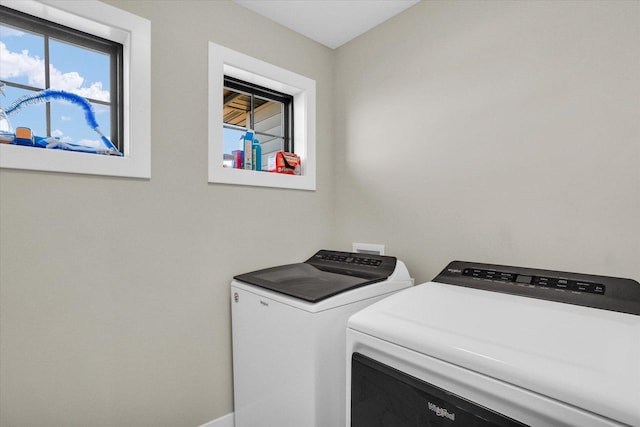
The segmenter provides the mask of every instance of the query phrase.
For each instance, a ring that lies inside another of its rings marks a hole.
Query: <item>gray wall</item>
[[[0,170],[0,426],[196,426],[232,411],[231,359],[228,284],[234,274],[272,265],[298,261],[322,246],[348,249],[353,241],[385,243],[389,252],[405,260],[418,282],[429,280],[453,258],[610,274],[640,279],[640,28],[640,4],[633,2],[423,2],[354,41],[333,52],[227,1],[158,2],[109,0],[112,4],[152,20],[152,177],[150,181]],[[207,45],[209,40],[316,79],[318,94],[318,191],[310,192],[207,184]],[[238,30],[244,24],[252,33]]]
[[[229,284],[233,275],[263,267],[297,261],[312,255],[320,246],[329,246],[333,220],[333,189],[331,175],[333,82],[332,51],[230,2],[114,1],[108,2],[152,21],[152,179],[142,180],[0,170],[0,227],[1,303],[0,426],[197,426],[232,411],[232,397]],[[311,78],[317,81],[317,192],[207,184],[207,60],[209,40]]]
[[[432,279],[449,261],[460,259],[640,278],[640,6],[639,2],[522,1],[424,1],[336,51],[336,188],[337,246],[360,240],[386,244],[388,250],[404,259],[418,282]]]

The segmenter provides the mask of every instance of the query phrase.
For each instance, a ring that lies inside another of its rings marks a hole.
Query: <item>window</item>
[[[294,152],[294,144],[292,131],[293,119],[292,111],[293,103],[292,96],[230,77],[225,75],[223,94],[224,159],[225,167],[243,168],[235,154],[243,150],[243,138],[247,130],[252,129],[261,147],[261,160],[255,160],[253,170],[266,171],[269,157],[280,151]],[[256,164],[261,166],[256,170]]]
[[[213,43],[209,43],[209,182],[218,183],[315,190],[315,81],[311,79]],[[261,145],[263,162],[262,171],[243,170],[232,167],[234,159],[233,151],[239,150],[239,137],[253,125]],[[289,151],[298,155],[301,162],[301,175],[289,175],[264,172],[269,155],[278,151]],[[232,106],[234,99],[238,103]]]
[[[27,148],[12,144],[0,144],[0,167],[78,173],[149,178],[150,171],[150,21],[98,1],[68,2],[43,2],[32,0],[4,1],[0,13],[0,79],[5,85],[6,96],[0,97],[0,105],[6,110],[19,105],[9,116],[12,126],[29,128],[36,137],[54,137],[61,143],[84,147],[104,147],[104,139],[108,140],[123,156],[106,156],[74,151]]]
[[[52,98],[37,98],[45,88],[79,95],[89,102],[100,130],[118,151],[122,150],[122,56],[123,48],[122,44],[101,38],[4,7],[0,5],[0,81],[6,84],[5,95],[8,100],[23,100],[27,107],[21,107],[11,119],[11,123],[31,129],[35,135],[54,137],[60,141],[87,147],[99,148],[104,146],[100,137],[87,122],[86,113],[93,113],[69,102],[52,102]],[[40,109],[33,101],[41,99],[43,103]],[[5,104],[5,109],[10,115],[9,107],[14,104]]]

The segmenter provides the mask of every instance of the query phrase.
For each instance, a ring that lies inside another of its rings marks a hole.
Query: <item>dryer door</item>
[[[358,353],[354,353],[352,357],[351,410],[351,427],[433,427],[448,426],[481,427],[497,426],[502,427],[519,427],[527,425],[476,404],[419,379],[415,378]]]

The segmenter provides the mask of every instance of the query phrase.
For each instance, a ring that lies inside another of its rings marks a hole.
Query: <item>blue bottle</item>
[[[253,164],[253,170],[260,171],[262,171],[262,167],[261,163],[262,157],[261,146],[258,139],[254,139],[253,142],[252,146]]]

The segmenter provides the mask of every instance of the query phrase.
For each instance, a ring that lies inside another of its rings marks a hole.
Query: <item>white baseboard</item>
[[[200,426],[201,427],[234,427],[234,413],[231,413],[224,416],[206,423]]]

